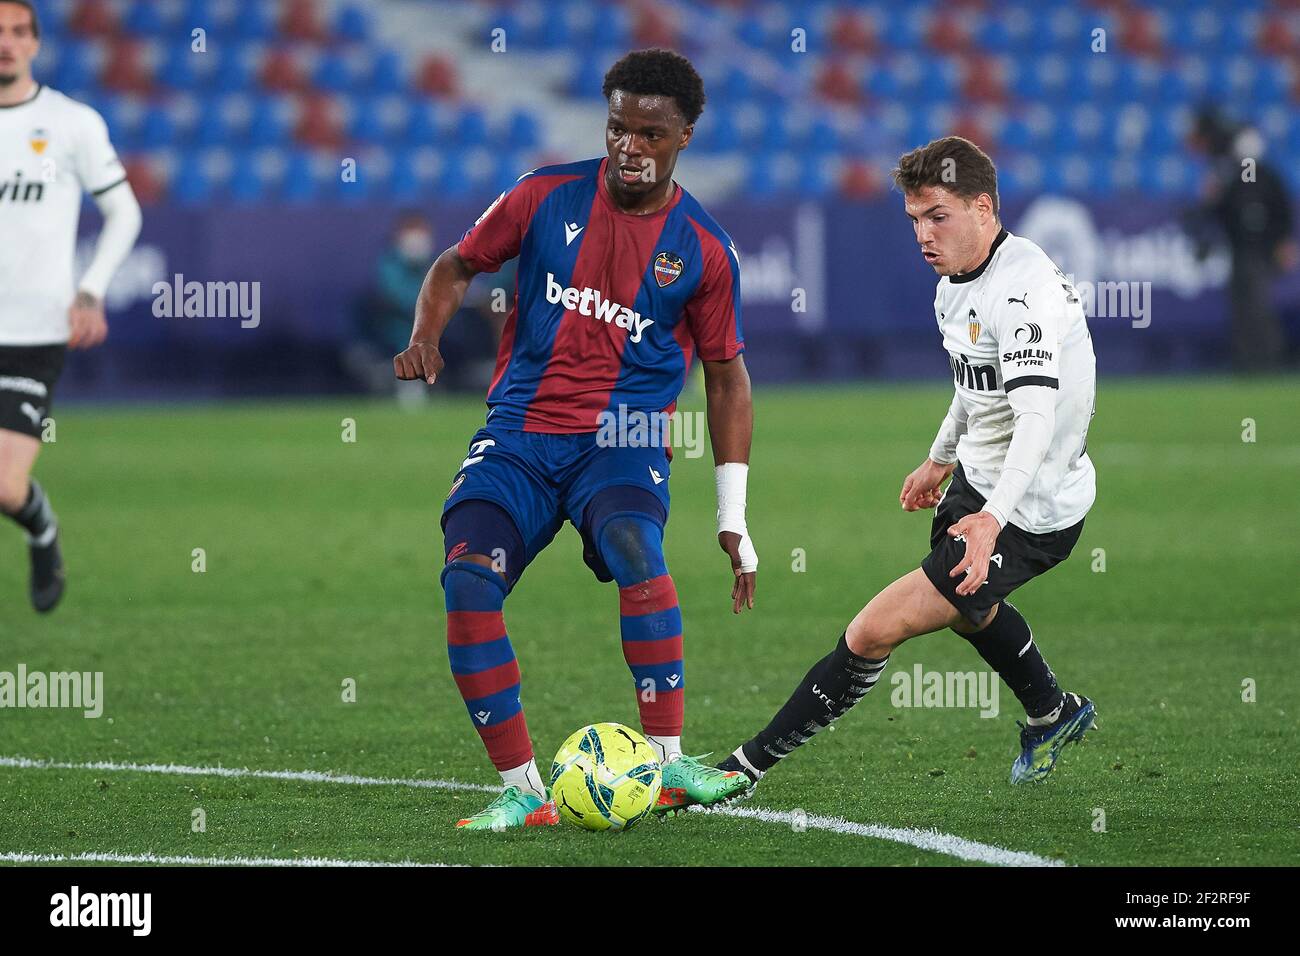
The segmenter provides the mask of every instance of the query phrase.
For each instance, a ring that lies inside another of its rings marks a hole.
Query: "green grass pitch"
[[[442,552],[436,517],[469,438],[482,419],[481,402],[438,400],[417,414],[366,401],[157,410],[63,409],[37,470],[63,520],[70,585],[64,606],[44,620],[25,606],[26,560],[16,528],[0,526],[0,671],[103,671],[106,709],[98,720],[65,710],[0,709],[0,758],[308,771],[491,784],[496,779],[449,676],[438,574]],[[1300,464],[1294,381],[1103,381],[1090,441],[1101,492],[1073,558],[1016,596],[1060,682],[1097,700],[1100,729],[1067,752],[1046,784],[1014,789],[1007,781],[1020,711],[1004,688],[998,717],[981,719],[976,708],[894,707],[894,673],[985,670],[969,645],[948,632],[915,639],[896,651],[882,684],[852,713],[772,773],[745,808],[796,811],[895,828],[919,828],[1077,865],[1284,864],[1300,858],[1295,796],[1300,755],[1300,590],[1294,477]],[[759,390],[748,518],[762,563],[755,611],[731,616],[729,567],[714,538],[712,456],[675,459],[667,550],[686,620],[687,750],[723,754],[758,729],[877,589],[919,563],[930,519],[897,508],[900,481],[925,454],[951,393],[942,386]],[[0,852],[431,861],[450,864],[784,864],[948,865],[963,859],[905,843],[785,823],[697,812],[614,836],[561,828],[500,834],[458,834],[451,824],[489,799],[474,791],[96,769],[0,766]],[[597,583],[581,562],[578,535],[567,526],[506,603],[507,624],[522,667],[524,704],[542,765],[574,728],[601,719],[637,724],[632,684],[619,650],[617,591]],[[356,419],[356,442],[342,441],[344,418]],[[356,702],[342,700],[345,679],[356,680]],[[195,548],[205,551],[206,571],[193,571]],[[1243,419],[1254,420],[1255,441],[1243,441]],[[207,829],[194,833],[194,810],[203,809]]]

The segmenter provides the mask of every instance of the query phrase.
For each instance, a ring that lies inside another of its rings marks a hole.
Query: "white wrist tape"
[[[743,463],[728,462],[715,467],[715,476],[718,507],[717,514],[719,533],[726,531],[738,534],[741,539],[739,546],[742,573],[749,573],[757,570],[758,562],[756,551],[747,533],[745,514],[746,505],[748,465]]]

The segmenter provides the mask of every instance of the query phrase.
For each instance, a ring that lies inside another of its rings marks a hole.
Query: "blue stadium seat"
[[[418,171],[418,158],[414,152],[407,150],[400,150],[393,156],[393,166],[386,182],[387,194],[390,200],[396,203],[409,203],[430,193],[432,184],[421,176]]]
[[[160,149],[178,140],[177,125],[170,109],[161,105],[155,105],[147,109],[138,132],[138,147],[147,150]]]
[[[157,73],[157,81],[165,87],[178,90],[194,90],[199,84],[199,77],[195,68],[195,59],[197,54],[193,53],[189,45],[176,43],[168,46]]]
[[[462,147],[471,147],[484,145],[488,142],[489,134],[486,113],[474,107],[461,108],[456,124],[455,139],[458,145]]]
[[[405,144],[411,146],[434,146],[442,140],[442,127],[441,110],[437,105],[426,100],[420,100],[415,102],[411,110],[404,137]]]
[[[532,113],[525,110],[517,110],[511,114],[507,124],[505,139],[507,145],[516,149],[533,149],[541,143],[541,134],[537,119]]]
[[[170,185],[171,196],[184,205],[196,205],[205,204],[214,198],[218,192],[216,186],[206,170],[202,152],[186,151],[180,157]]]
[[[630,19],[625,8],[617,6],[607,6],[602,8],[596,18],[591,41],[601,48],[613,47],[625,50],[631,48]]]
[[[292,133],[289,115],[289,105],[287,101],[274,96],[262,96],[255,101],[252,111],[252,116],[247,131],[247,140],[250,146],[263,147],[286,146]]]
[[[228,190],[229,198],[234,202],[240,204],[255,204],[265,201],[270,191],[270,187],[256,152],[246,150],[237,152],[233,161],[233,168]]]
[[[459,153],[448,151],[443,153],[443,165],[436,180],[436,190],[440,196],[450,199],[463,199],[472,194],[474,188],[474,184],[467,170],[464,156]]]
[[[209,83],[210,88],[219,92],[249,92],[254,86],[254,73],[249,50],[241,45],[233,44],[223,44],[215,50],[210,45],[205,57],[218,57],[217,64],[211,71]]]
[[[280,197],[287,202],[298,203],[309,202],[319,197],[322,191],[317,179],[311,154],[305,150],[296,149],[289,152],[286,158],[285,172],[280,189]]]
[[[243,40],[269,41],[277,34],[276,13],[276,5],[265,3],[246,3],[240,5],[237,15],[233,17],[228,25],[228,33]]]
[[[368,86],[372,93],[393,94],[404,92],[406,88],[406,81],[403,74],[401,58],[395,51],[384,49],[374,54],[368,79]]]
[[[155,2],[133,2],[121,20],[121,25],[125,32],[137,36],[160,36],[168,27],[167,19],[163,16],[162,6]]]
[[[313,73],[312,82],[317,89],[339,93],[351,91],[356,85],[347,61],[340,53],[330,51],[323,54],[320,58]]]
[[[89,44],[82,42],[74,41],[64,43],[52,81],[54,86],[64,92],[74,96],[77,91],[88,91],[99,86]]]
[[[368,13],[362,7],[355,5],[349,5],[344,7],[339,11],[334,23],[334,33],[337,38],[345,42],[364,43],[370,39],[372,27]]]

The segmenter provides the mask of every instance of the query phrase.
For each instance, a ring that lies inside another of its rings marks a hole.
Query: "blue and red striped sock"
[[[530,762],[533,753],[520,698],[520,669],[506,631],[502,610],[506,593],[505,582],[489,568],[466,562],[453,562],[445,566],[441,578],[446,599],[449,658],[453,675],[471,718],[496,768],[501,771],[514,769]]]
[[[682,619],[674,584],[670,575],[665,572],[655,577],[620,588],[621,637],[624,655],[634,677],[642,727],[647,735],[672,738],[681,736],[684,720],[684,683]]]

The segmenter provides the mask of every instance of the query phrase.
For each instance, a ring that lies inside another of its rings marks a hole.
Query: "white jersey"
[[[1067,279],[1037,244],[1002,230],[984,263],[973,272],[939,279],[935,301],[935,312],[957,388],[953,406],[930,454],[937,461],[959,461],[972,487],[993,504],[1006,508],[1005,520],[1027,532],[1042,533],[1065,529],[1081,521],[1095,500],[1095,472],[1084,446],[1095,400],[1095,358],[1083,308]],[[1024,494],[1018,495],[1017,481],[1007,481],[997,497],[993,495],[1003,474],[1017,418],[1026,411],[1020,398],[1041,400],[1052,424],[1046,454],[1036,471],[1028,464]],[[1016,395],[1022,386],[1044,386],[1054,392],[1031,389]]]
[[[73,267],[78,221],[84,192],[98,195],[126,181],[126,172],[109,140],[106,124],[95,110],[47,87],[39,86],[35,95],[22,103],[0,109],[0,345],[43,345],[67,342],[69,335],[67,311],[75,295]]]

